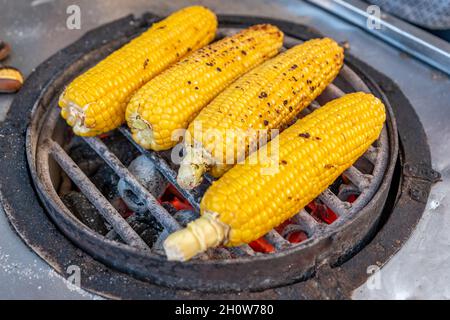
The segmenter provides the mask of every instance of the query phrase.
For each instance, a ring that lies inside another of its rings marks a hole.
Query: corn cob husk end
[[[185,155],[180,165],[177,177],[177,181],[180,186],[187,189],[192,189],[199,185],[202,182],[204,173],[207,172],[213,163],[212,157],[200,147],[199,148],[193,147],[189,145],[185,145]]]
[[[187,261],[198,254],[206,251],[207,249],[219,246],[221,244],[226,243],[230,229],[230,227],[219,220],[218,214],[211,212],[205,212],[201,217],[189,223],[186,228],[172,233],[164,242],[163,246],[168,260],[173,261]]]
[[[85,108],[83,108],[71,101],[66,100],[63,93],[59,99],[58,105],[61,107],[61,115],[72,128],[74,133],[79,136],[94,136],[101,133],[88,127],[85,123],[86,115]]]
[[[133,113],[128,119],[128,125],[131,130],[133,139],[141,146],[146,149],[151,149],[157,151],[163,150],[156,144],[154,137],[152,126],[149,122],[141,118],[138,113]]]

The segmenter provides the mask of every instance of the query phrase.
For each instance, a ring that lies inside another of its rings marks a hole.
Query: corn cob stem
[[[128,125],[134,129],[136,137],[136,139],[143,141],[152,141],[154,138],[152,127],[150,123],[138,116],[136,116],[133,120],[128,123]]]
[[[203,179],[203,173],[208,171],[208,169],[214,162],[210,154],[209,154],[202,148],[196,148],[189,145],[185,145],[185,155],[181,162],[177,177],[177,181],[182,188],[191,189],[200,184]]]
[[[75,103],[71,101],[66,101],[61,99],[63,106],[61,112],[62,115],[66,120],[69,125],[73,127],[74,132],[80,135],[88,134],[89,130],[84,124],[85,122],[85,114],[83,110]]]
[[[217,214],[209,212],[205,212],[200,218],[189,223],[186,228],[179,231],[171,235],[164,243],[164,247],[168,260],[185,261],[190,259],[196,255],[207,250],[209,248],[216,247],[225,242],[228,236],[229,226],[223,223],[217,218]]]

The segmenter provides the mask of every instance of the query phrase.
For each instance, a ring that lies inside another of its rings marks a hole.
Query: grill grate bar
[[[158,155],[158,153],[153,151],[144,149],[144,148],[135,142],[130,131],[125,127],[120,127],[119,130],[136,148],[150,160],[151,160],[161,173],[183,196],[194,208],[198,213],[200,210],[199,204],[202,194],[196,193],[196,189],[192,190],[188,190],[183,188],[179,186],[176,180],[177,173],[170,166],[163,158]]]
[[[289,224],[283,229],[282,234],[283,237],[287,237],[292,233],[301,231],[305,232],[309,235],[310,234],[303,226],[296,224]]]
[[[370,186],[371,179],[371,175],[368,175],[364,174],[355,167],[353,166],[348,169],[345,172],[346,177],[354,184],[358,187],[360,191],[362,191]]]
[[[308,108],[313,111],[319,109],[321,106],[318,102],[314,100],[315,101],[312,101],[310,105],[309,104]]]
[[[121,162],[107,147],[99,138],[83,138],[111,168],[115,171],[117,175],[129,184],[136,196],[143,200],[151,213],[170,233],[180,229],[181,227],[174,217],[167,212],[157,201],[151,193],[144,187],[140,183],[128,170]]]
[[[221,247],[217,248],[212,248],[207,251],[208,256],[213,258],[220,259],[228,259],[232,258],[232,253],[231,255],[230,251],[225,248]]]
[[[361,190],[356,186],[351,184],[347,185],[344,185],[340,187],[338,195],[339,199],[340,199],[343,201],[349,197],[351,195],[359,195],[361,194]]]
[[[347,215],[352,206],[350,203],[341,201],[333,192],[328,189],[327,188],[319,197],[319,199],[333,211],[340,216]]]
[[[257,255],[256,254],[256,253],[249,245],[245,244],[238,247],[232,247],[228,248],[229,251],[237,255],[242,256],[248,255],[253,256]]]
[[[264,238],[272,244],[277,250],[281,250],[286,248],[290,246],[291,245],[289,241],[288,241],[279,234],[276,230],[273,229],[267,233],[264,237]]]
[[[341,97],[345,95],[345,92],[344,92],[338,87],[332,83],[331,82],[325,89],[322,93],[317,99],[320,104],[323,105],[325,101],[327,102]]]
[[[346,65],[344,65],[340,72],[340,75],[350,83],[351,83],[354,88],[358,91],[362,91],[366,93],[370,93],[371,92],[367,86],[361,78],[350,68]]]
[[[48,140],[45,142],[49,147],[50,153],[54,159],[64,171],[78,187],[104,218],[114,229],[124,242],[132,246],[146,251],[150,251],[150,249],[146,244],[102,194],[98,190],[96,187],[64,150],[59,144],[52,140]]]
[[[315,219],[304,209],[303,209],[291,219],[298,225],[304,228],[310,238],[315,232],[321,224]]]
[[[378,149],[376,147],[370,146],[369,148],[363,156],[373,164],[375,164],[377,159]]]

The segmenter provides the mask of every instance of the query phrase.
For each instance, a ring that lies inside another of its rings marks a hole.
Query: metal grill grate
[[[161,206],[151,193],[142,186],[139,182],[99,138],[83,138],[89,145],[114,171],[118,176],[126,181],[132,189],[136,196],[144,202],[150,214],[154,216],[165,229],[153,249],[149,248],[127,222],[107,200],[58,143],[48,137],[45,143],[48,147],[49,152],[62,169],[71,179],[98,210],[103,217],[126,244],[153,254],[161,254],[160,246],[162,238],[182,227],[166,209]],[[319,200],[336,213],[338,219],[355,214],[367,204],[376,192],[382,180],[387,164],[389,151],[386,127],[384,127],[380,137],[363,156],[367,160],[374,165],[371,174],[364,174],[354,166],[345,171],[345,175],[353,184],[346,187],[348,191],[360,194],[354,203],[350,203],[342,200],[329,189],[319,196]],[[291,232],[302,230],[307,233],[309,239],[315,239],[328,228],[334,228],[334,223],[329,225],[318,221],[303,209],[291,220],[295,222],[287,226],[281,234],[273,229],[264,237],[278,252],[299,244],[290,243],[285,237]],[[179,191],[198,213],[199,205],[204,189],[185,190],[176,183],[176,172],[157,152],[145,150],[134,142],[127,127],[120,127],[120,132],[144,155],[151,160],[167,180]],[[240,247],[211,249],[205,254],[199,255],[199,259],[228,259],[241,256],[251,256],[258,254],[246,244]],[[365,84],[348,66],[344,66],[340,73],[339,78],[350,84],[354,91],[371,92]],[[337,86],[331,83],[320,97],[323,103],[341,96],[345,93]],[[302,111],[299,118],[321,107],[315,100],[309,107]],[[211,183],[212,178],[207,177],[207,182]]]

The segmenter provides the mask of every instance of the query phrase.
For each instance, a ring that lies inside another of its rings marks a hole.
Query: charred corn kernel
[[[189,224],[187,228],[176,232],[168,237],[163,245],[169,260],[186,260],[210,247],[222,244],[233,246],[255,240],[294,215],[327,188],[340,175],[356,161],[380,135],[385,119],[385,108],[381,101],[370,94],[362,93],[353,93],[332,101],[304,118],[299,120],[260,150],[268,153],[270,159],[266,159],[256,152],[251,154],[243,164],[238,164],[226,173],[208,189],[201,202],[201,217]],[[263,169],[273,169],[276,164],[276,170],[267,172]],[[277,148],[271,145],[277,143]]]
[[[270,139],[272,129],[282,130],[298,113],[315,99],[338,74],[343,64],[343,50],[333,39],[326,38],[311,40],[290,49],[249,72],[232,84],[203,109],[189,126],[185,141],[187,153],[181,164],[177,179],[179,184],[186,188],[193,188],[201,182],[203,173],[209,169],[216,178],[222,174],[240,159],[244,159],[251,150],[250,146],[256,146],[256,141],[263,141],[257,132],[263,132]],[[233,138],[233,134],[241,139]]]
[[[136,142],[147,149],[160,150],[169,149],[178,143],[177,135],[177,129],[185,129],[202,108],[234,80],[252,68],[275,55],[282,45],[283,35],[281,31],[274,26],[265,24],[253,26],[234,35],[221,40],[197,51],[159,75],[142,87],[132,98],[126,110],[126,119]]]
[[[155,24],[148,30],[106,58],[70,83],[61,96],[59,102],[62,117],[72,126],[75,134],[83,136],[92,136],[115,129],[125,121],[125,108],[132,94],[140,87],[169,66],[190,52],[207,44],[214,39],[217,26],[217,17],[209,10],[200,6],[191,6],[174,13],[165,19]]]
[[[22,75],[20,71],[14,68],[10,67],[0,67],[0,93],[13,93],[19,90],[22,86],[24,80]]]

